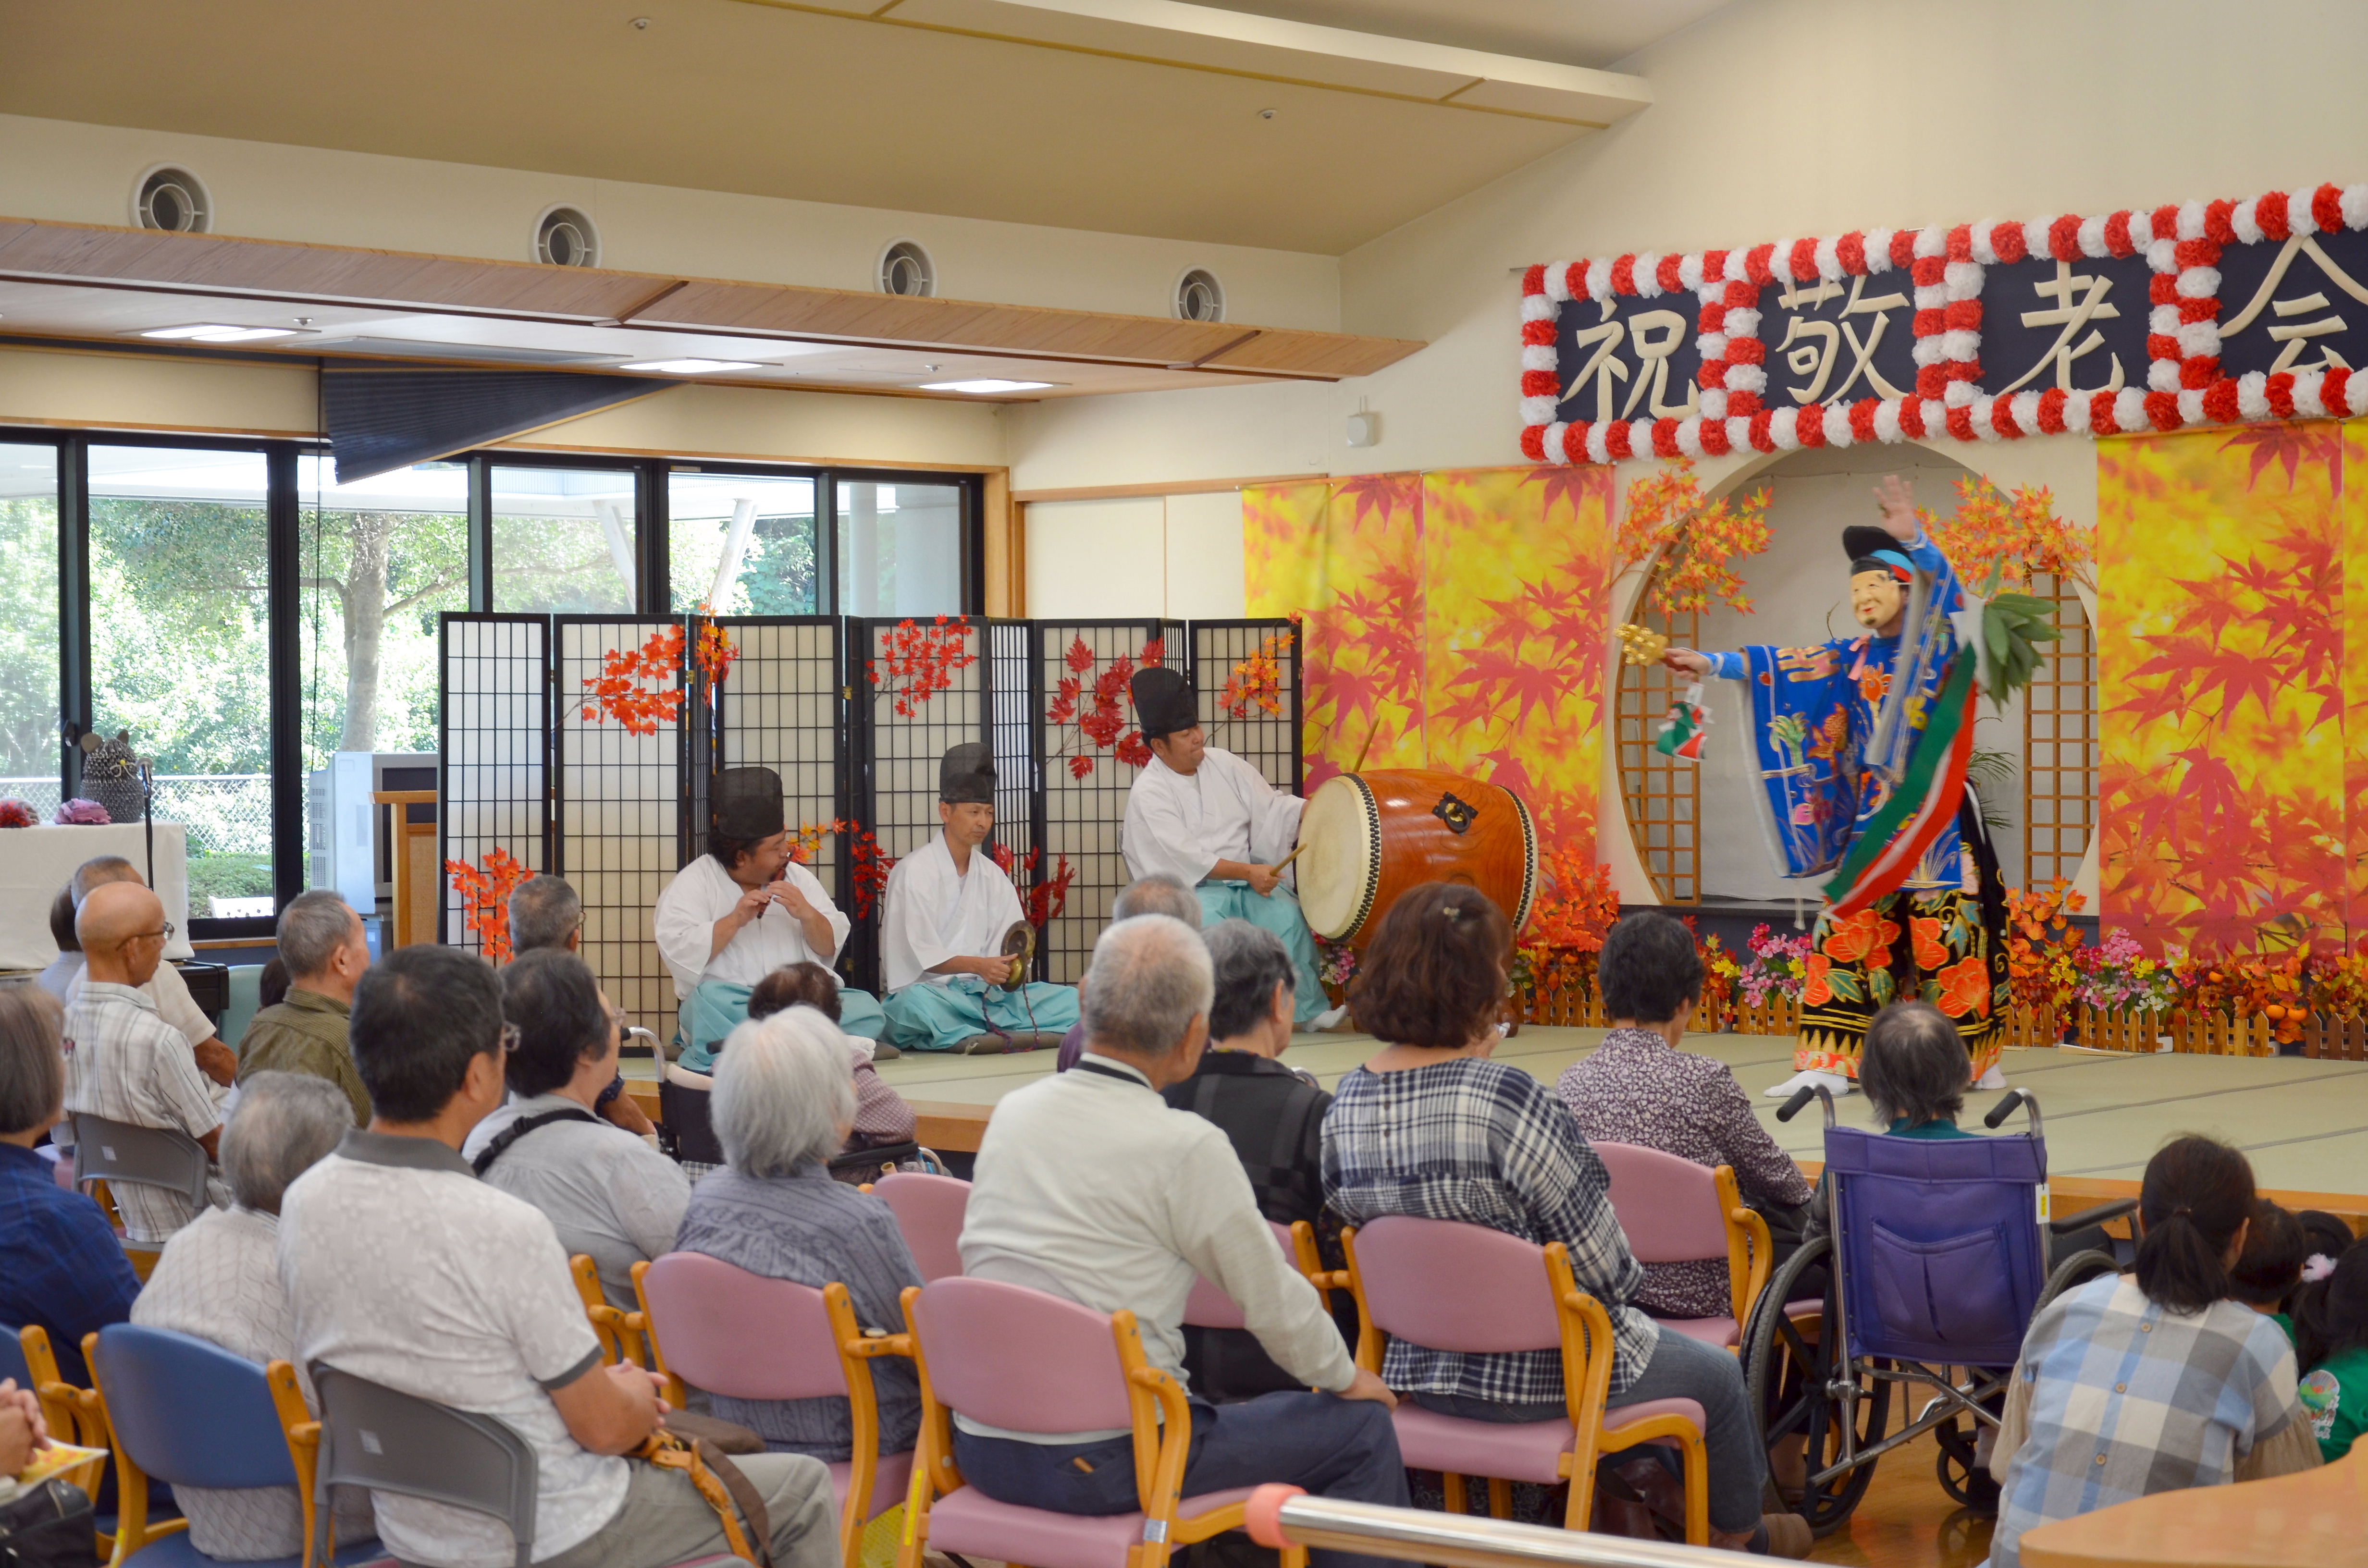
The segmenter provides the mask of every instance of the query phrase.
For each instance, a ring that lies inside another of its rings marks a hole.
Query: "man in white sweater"
[[[1101,1312],[1133,1311],[1150,1362],[1185,1381],[1181,1318],[1196,1275],[1231,1295],[1265,1351],[1314,1392],[1277,1392],[1221,1407],[1193,1399],[1194,1441],[1182,1485],[1185,1496],[1274,1481],[1300,1485],[1315,1495],[1405,1506],[1410,1499],[1389,1413],[1395,1401],[1375,1375],[1356,1368],[1316,1293],[1278,1248],[1231,1142],[1213,1123],[1166,1106],[1159,1090],[1193,1074],[1206,1041],[1212,965],[1198,932],[1168,916],[1146,915],[1113,923],[1098,942],[1086,983],[1087,1051],[1073,1071],[1042,1079],[1004,1097],[982,1142],[960,1244],[964,1274],[1049,1291]],[[1138,1507],[1129,1433],[1023,1434],[985,1428],[956,1415],[955,1459],[966,1479],[991,1498],[1082,1516],[1127,1513]],[[1318,1568],[1352,1568],[1382,1560],[1316,1551]]]

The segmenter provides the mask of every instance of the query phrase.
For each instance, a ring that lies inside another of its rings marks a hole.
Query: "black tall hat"
[[[994,804],[996,777],[990,747],[984,742],[971,742],[951,746],[941,757],[939,775],[939,798],[942,802]]]
[[[1198,724],[1193,696],[1180,673],[1166,666],[1148,666],[1136,671],[1131,680],[1130,688],[1141,735],[1149,742]]]
[[[731,838],[753,840],[770,837],[785,830],[782,782],[778,773],[768,767],[749,767],[723,769],[715,776],[711,797],[711,814],[715,830]]]
[[[1841,541],[1845,554],[1850,559],[1852,575],[1866,572],[1886,572],[1904,579],[1914,570],[1900,541],[1885,528],[1863,525],[1853,525],[1844,528]]]

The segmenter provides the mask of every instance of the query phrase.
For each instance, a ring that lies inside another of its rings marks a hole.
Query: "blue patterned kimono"
[[[1780,873],[1800,878],[1832,871],[1850,854],[1869,820],[1889,801],[1924,733],[1958,644],[1950,615],[1965,608],[1964,595],[1945,555],[1921,534],[1902,550],[1918,572],[1898,637],[1867,635],[1802,648],[1757,647],[1710,655],[1713,676],[1747,682],[1767,835]],[[2001,892],[1976,815],[1961,804],[1896,890],[1842,920],[1828,907],[1816,921],[1802,993],[1795,1067],[1855,1077],[1867,1024],[1882,1006],[1918,996],[1941,1007],[1956,1024],[1977,1077],[1998,1059],[1998,1012],[2008,1001]]]
[[[1714,676],[1748,682],[1750,723],[1767,808],[1762,819],[1781,875],[1802,878],[1833,870],[1849,852],[1863,823],[1885,803],[1906,767],[1957,643],[1949,615],[1965,608],[1964,597],[1946,556],[1921,534],[1903,549],[1922,577],[1913,590],[1900,637],[1862,636],[1800,648],[1757,646],[1710,655]],[[1953,822],[1946,826],[1902,885],[1910,892],[1972,888],[1961,836]]]

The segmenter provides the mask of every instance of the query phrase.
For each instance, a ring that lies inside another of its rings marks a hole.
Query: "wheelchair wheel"
[[[1837,1281],[1833,1278],[1831,1237],[1821,1237],[1804,1244],[1778,1272],[1759,1299],[1743,1335],[1744,1369],[1748,1395],[1762,1421],[1763,1434],[1771,1454],[1795,1437],[1804,1445],[1805,1471],[1813,1477],[1836,1462],[1840,1453],[1844,1421],[1853,1428],[1855,1449],[1878,1440],[1885,1429],[1892,1388],[1887,1381],[1862,1380],[1856,1398],[1846,1400],[1835,1396],[1832,1348],[1819,1331],[1821,1324],[1838,1319]],[[1793,1507],[1820,1537],[1844,1525],[1872,1482],[1876,1461],[1870,1458],[1820,1484],[1811,1483]],[[1822,1309],[1794,1316],[1787,1308],[1807,1275],[1818,1268],[1826,1274]]]
[[[2074,1255],[2057,1266],[2049,1278],[2037,1304],[2038,1309],[2044,1309],[2060,1296],[2102,1276],[2119,1272],[2121,1265],[2111,1254],[2100,1250],[2091,1250]]]
[[[1976,1512],[1994,1515],[1999,1503],[2000,1488],[1987,1468],[1975,1462],[1978,1428],[1970,1418],[1948,1420],[1933,1429],[1940,1449],[1935,1470],[1941,1488],[1957,1503]]]

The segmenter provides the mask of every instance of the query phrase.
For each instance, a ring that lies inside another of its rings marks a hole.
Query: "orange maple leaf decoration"
[[[853,822],[834,819],[826,822],[802,824],[793,831],[789,854],[790,861],[802,866],[811,866],[824,838],[832,835],[848,832],[857,826]]]
[[[1280,716],[1281,656],[1290,652],[1293,643],[1292,632],[1285,631],[1264,637],[1257,653],[1236,663],[1219,697],[1219,707],[1227,718],[1238,720],[1246,718],[1253,707],[1270,716]]]
[[[1959,477],[1954,483],[1960,505],[1946,521],[1926,509],[1917,511],[1927,535],[1948,558],[1963,582],[1982,592],[1995,571],[1999,586],[2021,589],[2035,575],[2051,574],[2094,588],[2094,555],[2090,535],[2054,513],[2051,492],[2045,487],[2018,486],[2010,500],[1981,476]]]
[[[1754,610],[1735,563],[1764,551],[1770,542],[1767,516],[1771,495],[1764,487],[1746,498],[1727,497],[1706,501],[1691,460],[1680,458],[1662,464],[1629,487],[1615,540],[1621,571],[1639,565],[1658,551],[1662,559],[1640,609],[1669,614],[1702,610],[1716,600],[1744,614]]]
[[[443,867],[462,901],[465,928],[480,937],[484,957],[497,966],[512,957],[508,920],[508,898],[516,886],[535,873],[498,846],[484,855],[481,868],[461,860],[446,860]]]
[[[677,720],[684,697],[679,682],[685,642],[683,626],[676,623],[655,631],[636,651],[612,651],[605,656],[601,673],[582,682],[590,694],[581,712],[586,722],[615,722],[633,736],[655,736],[662,722]]]
[[[702,618],[693,653],[695,665],[712,692],[723,683],[732,665],[739,655],[736,645],[723,629],[712,619],[711,608],[703,602],[697,612]]]

